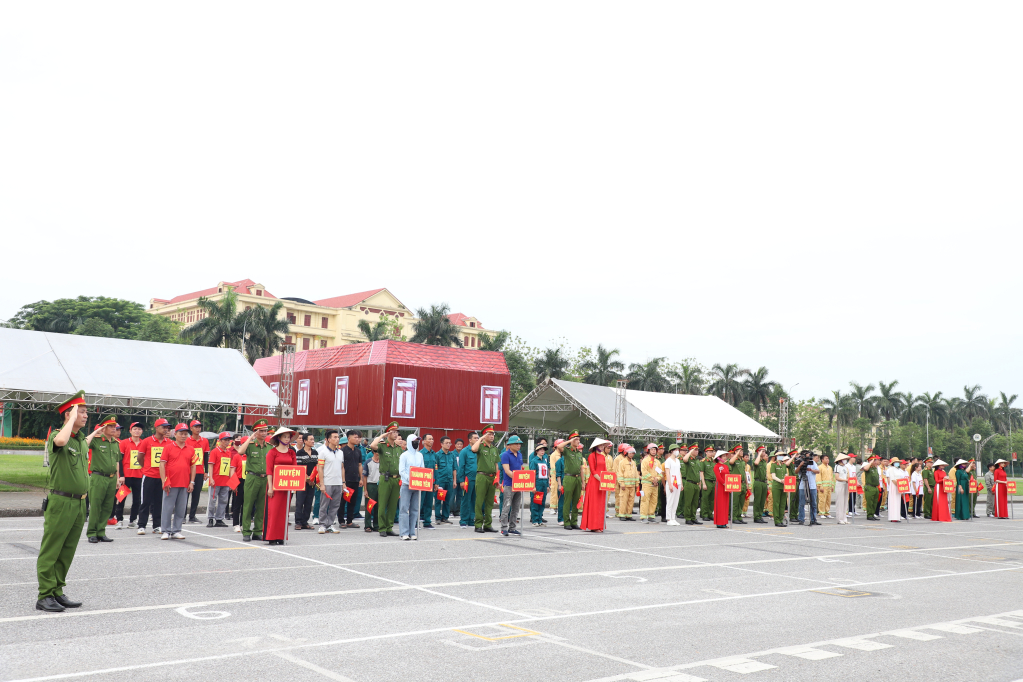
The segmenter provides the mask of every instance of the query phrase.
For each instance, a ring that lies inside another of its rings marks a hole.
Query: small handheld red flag
[[[240,482],[240,480],[237,475],[238,474],[233,474],[229,479],[228,486],[232,491],[236,492]]]
[[[442,502],[446,499],[447,493],[447,489],[442,488],[437,491],[436,496],[438,501]]]
[[[372,513],[373,508],[377,505],[377,501],[371,498],[367,499],[366,506],[366,513],[368,514]]]
[[[346,487],[343,490],[343,498],[346,502],[350,501],[354,493],[353,489]]]
[[[118,503],[122,502],[127,496],[131,492],[128,486],[122,484],[118,489],[115,495],[115,498]]]
[[[463,490],[463,492],[467,492],[468,488],[468,478],[467,476],[461,485]]]
[[[539,505],[543,503],[543,492],[539,491],[534,492],[533,499],[533,503]]]

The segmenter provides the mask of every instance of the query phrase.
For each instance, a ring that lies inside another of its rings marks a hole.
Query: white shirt
[[[669,458],[665,460],[666,478],[666,486],[672,492],[682,485],[681,470],[679,461],[675,458]]]
[[[331,450],[326,444],[322,444],[317,450],[318,458],[318,462],[323,464],[323,485],[344,485],[343,453],[341,449]]]
[[[915,495],[920,495],[924,493],[923,481],[921,472],[917,469],[911,476],[910,492]]]

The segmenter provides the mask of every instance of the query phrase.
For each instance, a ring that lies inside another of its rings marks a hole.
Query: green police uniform
[[[925,518],[930,519],[932,509],[935,480],[933,469],[923,469],[922,474],[922,478],[928,484],[925,485],[923,513]]]
[[[799,480],[796,474],[796,469],[794,460],[788,464],[786,468],[788,475],[796,478],[797,482],[796,492],[790,493],[788,496],[788,503],[789,519],[793,521],[798,520],[799,510],[799,497],[798,493],[799,487]]]
[[[266,454],[275,446],[266,441],[262,444],[254,440],[246,449],[245,453],[247,457],[242,512],[242,530],[243,538],[249,538],[253,535],[262,536],[265,511],[267,486]]]
[[[741,485],[740,492],[732,494],[732,506],[731,515],[733,523],[737,523],[742,522],[742,512],[744,505],[747,486],[745,478],[745,462],[741,455],[737,457],[735,462],[729,465],[729,474],[740,476]]]
[[[761,459],[760,464],[753,464],[753,497],[754,519],[757,520],[762,519],[763,515],[767,492],[767,464],[766,459]]]
[[[376,446],[379,457],[378,510],[377,514],[379,533],[392,533],[399,502],[401,482],[399,471],[399,462],[403,449],[396,444],[392,446],[387,445],[386,441],[382,441]]]
[[[89,478],[89,494],[90,512],[86,536],[102,538],[106,535],[107,521],[113,509],[117,485],[118,464],[121,458],[119,442],[115,439],[108,440],[103,437],[94,437],[89,446],[91,454],[91,474]]]
[[[704,479],[707,489],[702,491],[701,508],[701,519],[708,521],[713,520],[714,500],[716,481],[716,475],[714,471],[714,461],[712,457],[709,457],[702,461],[702,465],[704,474]]]
[[[59,432],[55,430],[48,439],[47,447],[50,451],[47,505],[44,515],[44,524],[42,540],[37,560],[38,600],[62,595],[68,570],[73,560],[85,520],[85,499],[89,485],[87,470],[87,446],[85,437],[79,433],[72,433],[64,446],[58,448],[53,441]]]
[[[785,526],[784,516],[786,496],[784,492],[784,481],[775,480],[775,477],[784,478],[785,467],[777,462],[772,466],[772,478],[770,482],[772,494],[773,508],[773,517],[775,526]]]
[[[476,496],[474,509],[475,517],[475,529],[480,530],[492,529],[493,521],[492,514],[496,489],[494,481],[500,459],[500,449],[495,445],[487,445],[481,442],[477,450],[477,473],[475,487]]]
[[[578,505],[582,490],[580,477],[583,460],[583,455],[570,446],[566,446],[564,453],[564,475],[563,479],[564,497],[564,527],[568,529],[577,527],[579,514]]]
[[[866,509],[868,518],[872,518],[877,516],[880,499],[879,482],[879,477],[877,465],[873,464],[864,474],[865,497]]]
[[[700,494],[699,483],[700,485],[700,474],[702,470],[702,463],[697,461],[695,455],[689,459],[688,463],[683,462],[683,478],[685,482],[683,490],[683,514],[688,524],[696,524],[696,511]]]

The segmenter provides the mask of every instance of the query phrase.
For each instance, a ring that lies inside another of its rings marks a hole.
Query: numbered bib
[[[221,476],[230,476],[230,459],[223,457],[220,459],[219,474]]]
[[[194,447],[194,454],[192,460],[192,465],[200,465],[203,460],[203,452],[201,447]]]
[[[150,468],[158,468],[161,462],[162,453],[164,448],[162,447],[152,447],[150,451]]]
[[[129,457],[129,468],[133,470],[138,470],[142,469],[142,465],[140,461],[139,450],[130,450]]]
[[[246,476],[247,460],[242,459],[241,464],[241,473],[240,478],[244,479]]]
[[[547,464],[540,462],[542,463],[538,463],[538,478],[542,479],[546,479],[549,477],[548,468]]]

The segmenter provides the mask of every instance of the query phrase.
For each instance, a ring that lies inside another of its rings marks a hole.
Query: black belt
[[[72,494],[67,492],[56,490],[50,489],[49,493],[73,499],[81,500],[86,498],[87,494]]]
[[[92,472],[92,475],[96,475],[100,476],[113,478],[116,477],[116,473],[106,474],[107,473],[96,472]]]
[[[264,473],[259,473],[248,471],[250,472],[247,472],[246,476],[251,476],[255,477],[266,478],[268,474]]]
[[[581,475],[579,474],[563,474],[564,477],[578,477]]]
[[[394,478],[400,478],[400,474],[381,473],[380,475],[384,480],[388,480]]]

